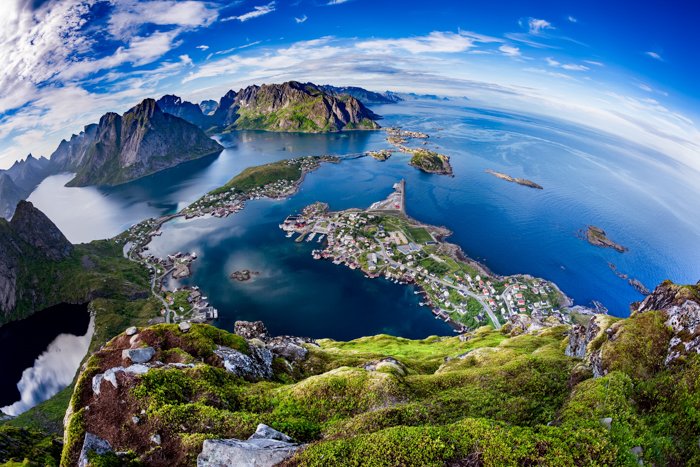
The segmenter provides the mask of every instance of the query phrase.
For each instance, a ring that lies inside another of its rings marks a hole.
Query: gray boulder
[[[145,348],[130,349],[126,349],[122,351],[122,359],[127,359],[134,363],[138,364],[142,364],[148,362],[155,354],[155,350],[151,347],[143,347]]]
[[[292,456],[301,446],[295,443],[286,435],[261,423],[254,434],[246,441],[234,439],[204,440],[203,449],[197,459],[197,467],[227,467],[231,466],[244,467],[271,467],[276,465]]]
[[[85,436],[83,445],[80,454],[78,462],[78,467],[85,467],[89,466],[88,457],[89,453],[104,454],[112,451],[111,445],[106,441],[91,433],[86,433]]]
[[[220,346],[215,350],[215,354],[221,359],[225,369],[230,372],[249,380],[256,380],[272,378],[273,374],[272,364],[273,356],[271,351],[264,347],[250,344],[250,356],[228,347]]]

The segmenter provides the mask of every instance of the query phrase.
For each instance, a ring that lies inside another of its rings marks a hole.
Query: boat
[[[318,239],[317,242],[318,243],[319,243],[323,240],[324,236],[325,235],[321,234]]]
[[[312,241],[314,238],[316,234],[315,232],[311,232],[311,233],[306,240],[308,242]]]
[[[294,234],[294,232],[292,231],[288,231],[286,235],[287,238],[291,238]]]

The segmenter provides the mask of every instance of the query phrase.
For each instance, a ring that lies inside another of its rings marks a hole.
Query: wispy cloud
[[[529,33],[535,35],[541,34],[543,31],[548,30],[555,29],[553,25],[548,21],[544,19],[540,19],[531,17],[529,17],[526,22]],[[522,25],[522,19],[521,22]]]
[[[584,65],[572,63],[562,63],[550,57],[547,57],[546,60],[547,63],[550,67],[561,68],[568,71],[587,71],[591,69]]]
[[[646,55],[658,61],[664,61],[663,57],[658,53],[653,51],[646,51],[645,54]]]
[[[298,24],[306,22],[308,18],[307,15],[303,15],[300,17],[296,17],[294,18],[296,23]]]
[[[209,46],[207,45],[200,45],[195,47],[200,50],[205,51],[209,49]]]
[[[276,9],[276,3],[277,2],[273,1],[265,5],[258,6],[254,6],[252,10],[248,12],[241,15],[236,16],[232,16],[224,18],[220,21],[230,21],[237,20],[243,22],[274,12]]]
[[[352,0],[330,0],[325,4],[329,6],[343,4],[348,2]]]
[[[575,17],[571,15],[570,14],[567,18],[568,21],[572,23],[577,23],[578,21],[579,20]]]
[[[356,48],[386,52],[392,49],[402,49],[414,54],[423,53],[455,53],[462,52],[475,47],[477,43],[501,42],[503,40],[466,31],[459,31],[458,33],[434,31],[429,34],[424,36],[417,36],[408,38],[388,39],[367,40],[358,42]]]
[[[507,45],[503,44],[505,45],[500,46],[499,49],[504,55],[512,57],[517,57],[521,56],[520,48]]]

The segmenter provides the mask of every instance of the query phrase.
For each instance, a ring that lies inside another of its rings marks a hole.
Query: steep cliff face
[[[87,155],[87,151],[93,143],[97,134],[98,124],[89,124],[84,127],[84,130],[77,135],[73,134],[69,140],[62,140],[57,148],[50,157],[51,161],[58,170],[69,171],[76,171],[81,166]]]
[[[18,205],[11,222],[0,219],[0,272],[0,323],[4,316],[14,310],[20,297],[18,291],[18,281],[27,268],[28,263],[38,263],[42,261],[58,261],[69,256],[73,248],[57,227],[42,213],[29,202],[21,201]]]
[[[207,129],[211,121],[203,112],[199,105],[183,100],[179,97],[174,95],[166,95],[157,100],[156,102],[159,108],[165,113],[173,115],[183,119],[205,130]]]
[[[14,182],[9,175],[2,171],[0,171],[0,218],[9,219],[11,218],[18,202],[26,196],[25,191],[19,188]]]
[[[212,115],[212,120],[215,125],[225,128],[233,124],[238,117],[237,110],[238,110],[238,106],[236,102],[237,93],[230,89],[220,100],[216,109]]]
[[[203,156],[215,153],[223,149],[217,142],[209,138],[196,126],[178,117],[162,112],[153,99],[147,99],[122,115],[108,113],[102,117],[97,127],[94,140],[87,149],[83,161],[76,167],[78,175],[67,185],[72,186],[101,185],[118,185]]]

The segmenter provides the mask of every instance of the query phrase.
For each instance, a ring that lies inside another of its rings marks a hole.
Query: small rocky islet
[[[243,269],[241,270],[237,270],[231,273],[229,276],[232,279],[239,282],[245,282],[249,281],[254,277],[259,275],[261,273],[258,271],[254,271],[247,269]]]
[[[617,243],[610,239],[602,228],[592,225],[588,225],[584,233],[585,239],[592,245],[605,248],[611,248],[621,253],[628,251],[628,248]]]

